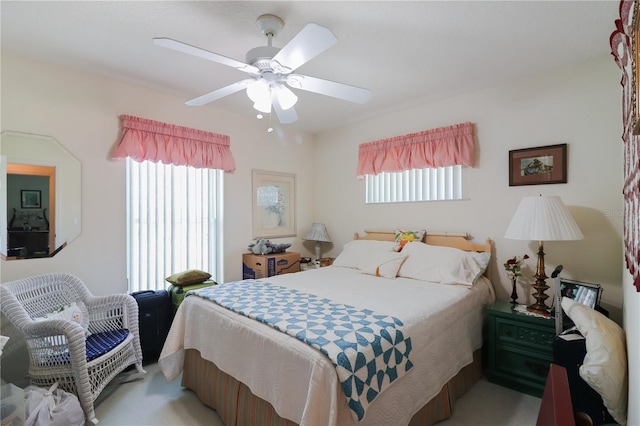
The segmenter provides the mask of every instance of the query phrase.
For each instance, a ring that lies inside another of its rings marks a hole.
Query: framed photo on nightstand
[[[562,297],[567,297],[575,301],[594,309],[599,305],[602,291],[602,287],[598,284],[588,283],[569,280],[565,279],[560,279],[560,293]]]

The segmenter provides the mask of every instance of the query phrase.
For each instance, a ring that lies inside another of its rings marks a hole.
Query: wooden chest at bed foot
[[[171,300],[172,306],[172,310],[174,316],[177,310],[184,299],[186,294],[189,290],[193,290],[211,286],[218,284],[213,280],[208,280],[201,283],[199,283],[181,286],[171,285],[169,286],[168,291]]]
[[[555,324],[554,319],[532,316],[514,311],[511,302],[499,300],[486,308],[487,322],[487,367],[485,373],[490,381],[525,393],[540,397],[543,393],[550,364],[553,360],[553,343],[555,336]]]

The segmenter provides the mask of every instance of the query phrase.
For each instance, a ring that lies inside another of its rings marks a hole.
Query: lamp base
[[[527,310],[534,313],[545,315],[549,315],[549,308],[545,303],[545,301],[549,296],[544,293],[550,287],[547,286],[545,281],[547,277],[545,274],[544,259],[543,242],[539,240],[538,260],[536,274],[534,277],[537,281],[531,286],[537,291],[532,295],[536,301],[534,304],[527,306]]]
[[[527,311],[538,314],[544,315],[548,315],[549,313],[549,308],[543,303],[535,303],[526,307]]]
[[[549,314],[550,309],[545,303],[545,301],[549,296],[544,293],[550,287],[546,285],[545,279],[548,278],[544,275],[535,275],[536,283],[531,286],[537,291],[532,295],[536,301],[534,304],[527,306],[527,310],[534,313],[541,314]]]

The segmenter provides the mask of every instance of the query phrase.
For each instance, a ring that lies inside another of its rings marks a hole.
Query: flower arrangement
[[[509,259],[504,263],[504,267],[507,274],[511,279],[513,279],[521,275],[521,265],[523,261],[530,257],[526,254],[522,257],[515,256]]]

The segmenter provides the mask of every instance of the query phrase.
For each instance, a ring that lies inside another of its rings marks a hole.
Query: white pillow
[[[368,263],[362,268],[361,272],[363,273],[380,277],[395,279],[399,270],[407,255],[403,253],[391,252],[383,252],[372,256],[368,259]]]
[[[577,328],[586,340],[586,354],[579,372],[581,378],[600,394],[609,412],[617,422],[624,425],[627,419],[627,387],[628,383],[627,370],[627,358],[624,331],[614,322],[595,310],[564,296],[561,303],[564,311],[575,324]]]
[[[354,240],[344,245],[343,250],[334,261],[332,266],[336,266],[359,269],[361,270],[368,265],[373,257],[381,253],[393,252],[393,248],[397,245],[392,241],[362,240]]]
[[[465,252],[469,254],[478,265],[481,271],[481,274],[484,274],[486,270],[491,259],[491,253],[489,252]]]
[[[449,247],[435,246],[417,242],[412,242],[405,245],[401,253],[409,255],[399,270],[398,276],[445,284],[460,284],[468,286],[472,286],[477,278],[483,274],[478,264],[468,253],[462,250]]]
[[[58,311],[46,314],[44,317],[40,317],[34,318],[34,321],[39,321],[60,319],[75,322],[82,326],[86,334],[89,322],[89,315],[86,306],[81,300],[77,302],[74,302],[69,305],[63,307]]]

